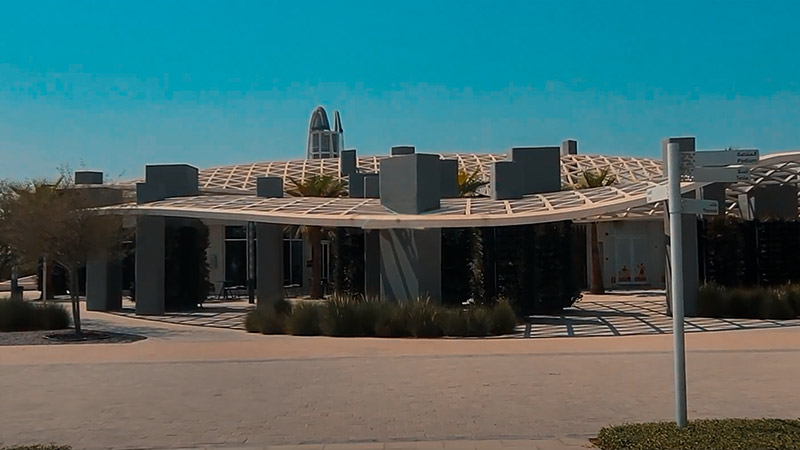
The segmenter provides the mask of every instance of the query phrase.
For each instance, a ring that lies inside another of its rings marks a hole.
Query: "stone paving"
[[[340,339],[320,337],[263,336],[209,327],[190,327],[89,312],[84,323],[91,328],[123,329],[147,335],[149,339],[133,344],[75,345],[0,348],[0,444],[55,442],[70,444],[77,449],[228,448],[337,449],[516,448],[580,449],[602,426],[629,421],[668,420],[672,417],[672,370],[671,337],[665,334],[574,339]],[[798,417],[800,394],[795,385],[800,373],[800,328],[779,328],[732,332],[693,333],[687,336],[690,417]]]
[[[646,292],[617,292],[601,296],[585,295],[584,299],[560,315],[550,316],[536,315],[529,317],[526,324],[518,327],[514,336],[522,338],[585,337],[667,334],[672,333],[672,318],[666,314],[664,291]],[[253,307],[245,300],[224,302],[212,301],[197,311],[168,313],[162,316],[141,317],[134,314],[134,304],[126,301],[123,311],[114,314],[178,324],[244,330],[243,320],[247,311]],[[727,319],[707,318],[686,318],[685,329],[687,333],[701,332],[794,327],[800,326],[800,319],[790,320]]]

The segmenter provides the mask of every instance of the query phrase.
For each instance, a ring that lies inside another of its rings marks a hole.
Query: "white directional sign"
[[[745,165],[754,165],[758,163],[759,159],[759,150],[755,149],[748,149],[744,150],[701,151],[697,152],[683,152],[681,155],[681,165],[683,169],[689,170],[693,167],[720,167],[734,165],[738,166]]]
[[[750,180],[750,171],[749,167],[696,167],[691,170],[685,172],[685,175],[693,176],[693,181],[698,182],[733,182],[746,181]]]
[[[711,215],[715,215],[719,214],[718,202],[714,200],[686,199],[682,199],[681,202],[682,213],[689,214]]]
[[[653,203],[661,201],[666,200],[668,196],[668,191],[666,183],[662,183],[650,188],[646,192],[646,199],[648,203]]]

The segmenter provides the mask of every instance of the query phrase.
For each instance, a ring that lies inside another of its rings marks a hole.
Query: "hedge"
[[[765,319],[793,319],[800,316],[800,285],[790,284],[774,287],[734,288],[727,288],[714,284],[707,284],[700,288],[698,299],[698,315],[705,317]]]
[[[59,305],[50,303],[44,304],[38,304],[23,300],[0,299],[0,331],[6,332],[16,331],[53,330],[69,328],[70,322],[70,317],[68,312],[64,308]]]
[[[373,300],[360,300],[349,297],[337,297],[326,302],[314,303],[306,302],[287,308],[288,302],[282,301],[271,307],[260,307],[249,312],[245,318],[246,331],[267,334],[320,335],[343,337],[406,337],[429,338],[448,336],[493,336],[513,333],[517,323],[517,317],[508,301],[503,300],[492,306],[472,306],[464,308],[452,308],[439,305],[425,299],[401,303],[385,302]]]

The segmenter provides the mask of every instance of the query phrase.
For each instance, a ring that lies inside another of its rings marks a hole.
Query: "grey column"
[[[283,232],[282,225],[258,223],[256,228],[257,292],[257,302],[258,306],[272,305],[279,300],[284,298],[283,275]]]
[[[380,231],[365,229],[364,234],[365,247],[364,245],[365,256],[364,260],[365,266],[365,272],[364,277],[365,281],[364,292],[365,297],[369,299],[376,299],[380,297],[381,276],[380,265],[381,267],[380,246]]]
[[[441,229],[390,229],[380,231],[380,255],[381,299],[385,301],[411,301],[421,297],[429,297],[432,301],[441,302]]]
[[[165,217],[157,216],[142,216],[137,219],[135,268],[136,274],[136,289],[135,294],[137,315],[159,315],[165,312],[165,276],[164,272],[165,258]]]
[[[122,264],[116,258],[112,258],[106,251],[98,250],[91,254],[86,265],[86,293],[87,309],[93,311],[111,311],[120,310],[122,306]]]
[[[697,305],[700,281],[699,274],[698,233],[697,235],[698,221],[697,216],[684,214],[682,218],[682,232],[683,241],[679,244],[683,246],[683,282],[684,290],[683,295],[685,316],[697,316]],[[667,301],[667,310],[671,314],[671,291],[670,293],[672,267],[670,259],[670,245],[672,245],[669,234],[669,219],[668,214],[664,214],[666,262],[665,266]],[[662,141],[662,150],[664,165],[664,171],[666,175],[666,148],[669,143],[678,143],[681,152],[695,152],[695,138],[691,137],[668,138]],[[684,198],[696,198],[695,193],[684,194]]]

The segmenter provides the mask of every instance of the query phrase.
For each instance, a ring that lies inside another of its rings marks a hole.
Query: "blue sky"
[[[187,162],[200,166],[303,157],[308,116],[317,104],[342,111],[346,144],[365,154],[387,153],[390,145],[413,144],[421,151],[502,151],[514,145],[551,145],[569,137],[578,139],[580,152],[656,156],[662,137],[695,134],[700,148],[757,147],[765,151],[800,148],[800,33],[796,25],[800,2],[688,1],[526,1],[278,2],[258,1],[67,1],[45,2],[0,0],[0,178],[52,176],[59,164],[105,170],[112,177],[140,177],[147,162]]]

